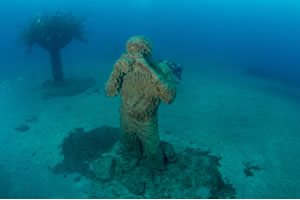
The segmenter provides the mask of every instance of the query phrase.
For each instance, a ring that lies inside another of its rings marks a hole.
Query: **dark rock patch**
[[[41,85],[41,91],[42,99],[50,99],[60,97],[71,97],[82,93],[86,91],[92,87],[96,84],[95,80],[91,78],[87,79],[79,80],[71,79],[67,79],[62,82],[59,82],[47,81]]]
[[[28,118],[23,121],[25,122],[15,128],[16,131],[21,132],[26,132],[30,130],[32,128],[28,125],[30,124],[37,121],[37,117],[35,116],[31,116],[33,117]]]
[[[31,117],[26,119],[25,121],[26,125],[28,123],[32,123],[36,122],[38,118],[36,117],[38,116],[33,116]]]
[[[63,161],[55,166],[52,171],[57,174],[66,173],[74,173],[76,172],[82,175],[89,177],[93,176],[90,168],[90,164],[104,153],[109,151],[119,139],[119,129],[106,126],[102,126],[102,127],[94,129],[90,131],[85,131],[81,128],[77,128],[66,137],[63,142],[61,146],[61,153],[64,157]]]
[[[21,132],[26,132],[30,130],[30,126],[26,125],[28,124],[25,124],[21,125],[15,128],[16,131]]]
[[[256,171],[261,171],[263,168],[257,165],[252,163],[253,162],[245,162],[247,163],[243,163],[244,167],[245,167],[244,169],[244,173],[246,177],[249,177],[254,176]]]
[[[276,69],[275,70],[273,65],[272,68],[268,67],[260,66],[253,66],[246,69],[245,68],[244,75],[247,76],[251,76],[256,77],[262,79],[274,81],[276,82],[285,84],[293,87],[300,88],[300,84],[299,79],[298,79],[294,76],[283,71]]]
[[[296,92],[291,90],[285,90],[287,89],[278,88],[273,86],[269,86],[264,88],[264,92],[268,94],[275,95],[279,97],[281,97],[287,99],[296,103],[300,103],[300,91]]]

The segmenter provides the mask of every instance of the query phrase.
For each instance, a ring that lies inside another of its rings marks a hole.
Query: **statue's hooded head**
[[[137,53],[142,54],[142,55],[147,57],[152,55],[152,46],[151,41],[147,38],[143,36],[134,36],[128,39],[126,46],[126,49],[128,53],[133,54]]]

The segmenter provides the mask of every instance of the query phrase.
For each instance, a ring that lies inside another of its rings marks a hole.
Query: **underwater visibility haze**
[[[44,0],[12,1],[0,1],[0,118],[0,198],[300,198],[300,162],[298,154],[300,147],[300,3],[296,0],[185,0]]]

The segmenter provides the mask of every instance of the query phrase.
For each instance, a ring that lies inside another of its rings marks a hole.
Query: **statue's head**
[[[143,36],[134,36],[128,39],[126,46],[126,49],[128,53],[138,53],[143,55],[144,56],[151,56],[152,54],[152,46],[151,41],[147,38]]]

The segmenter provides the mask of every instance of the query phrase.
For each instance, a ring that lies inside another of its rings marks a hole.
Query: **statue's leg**
[[[154,116],[153,118],[146,122],[140,122],[139,125],[139,131],[138,136],[140,139],[143,145],[143,149],[147,157],[149,164],[150,167],[154,169],[163,169],[164,167],[163,156],[162,152],[160,148],[160,141],[158,127],[158,123],[157,116]]]
[[[142,154],[142,146],[141,142],[136,133],[136,129],[135,126],[136,126],[131,118],[126,115],[121,113],[120,122],[121,128],[120,133],[121,143],[123,147],[125,152],[133,156],[135,156],[140,157]]]

